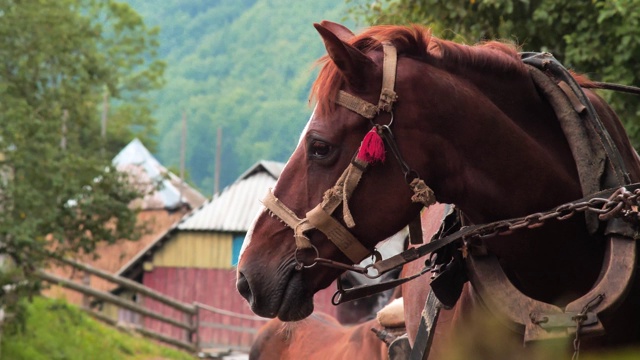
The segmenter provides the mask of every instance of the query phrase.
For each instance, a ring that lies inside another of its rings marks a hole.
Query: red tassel
[[[385,158],[385,150],[384,143],[377,131],[377,128],[374,126],[365,136],[363,140],[357,156],[358,159],[371,163],[380,162],[384,162]]]

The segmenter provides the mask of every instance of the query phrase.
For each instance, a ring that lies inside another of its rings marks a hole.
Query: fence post
[[[191,335],[191,339],[190,339],[194,344],[194,346],[196,350],[196,352],[200,352],[200,339],[199,328],[200,320],[199,322],[200,312],[200,308],[197,303],[194,303],[195,313],[196,314],[191,315],[191,319],[192,319],[191,323],[193,327],[193,332]]]
[[[91,285],[91,277],[90,273],[85,271],[83,274],[82,284],[86,286],[86,287],[90,287]],[[82,299],[82,304],[85,308],[89,309],[91,304],[90,303],[90,299],[89,295],[85,294],[83,294]]]
[[[145,316],[142,315],[136,312],[137,316],[137,324],[139,328],[145,329]],[[136,301],[140,306],[145,307],[145,299],[144,295],[143,295],[138,292],[136,292]]]

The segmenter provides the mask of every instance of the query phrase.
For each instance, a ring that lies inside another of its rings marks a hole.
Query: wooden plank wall
[[[235,269],[209,269],[166,267],[154,267],[153,271],[145,272],[143,279],[144,285],[181,301],[188,303],[199,302],[217,308],[251,317],[255,317],[245,300],[240,296],[235,287]],[[210,312],[202,309],[199,319],[201,325],[199,329],[201,346],[205,348],[223,348],[248,349],[252,342],[255,333],[266,321],[244,319]],[[145,319],[145,327],[151,330],[182,339],[186,339],[186,331],[151,319]],[[316,294],[315,301],[317,311],[323,311],[335,317],[336,312],[335,307],[330,303],[331,297],[335,291],[335,285]],[[145,307],[171,317],[178,319],[178,312],[150,299],[144,299]]]

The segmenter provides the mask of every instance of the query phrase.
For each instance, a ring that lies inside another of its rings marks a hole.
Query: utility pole
[[[68,111],[66,108],[63,112],[61,130],[61,137],[60,146],[63,151],[65,151],[67,147],[67,129]]]
[[[103,105],[101,119],[101,136],[104,142],[105,140],[106,142],[106,136],[107,122],[109,106],[108,102],[109,98],[109,94],[106,88],[103,94]]]
[[[217,133],[216,146],[214,170],[214,184],[213,197],[219,192],[219,185],[221,154],[222,129],[222,128],[218,126]]]
[[[187,128],[187,124],[186,111],[183,111],[182,120],[181,148],[180,153],[181,151],[180,158],[180,176],[181,180],[180,185],[180,204],[182,204],[183,199],[183,195],[185,180],[185,168],[186,144]]]
[[[109,107],[108,101],[109,99],[108,89],[105,87],[103,95],[103,104],[101,118],[101,131],[102,145],[101,152],[103,157],[105,154],[106,141],[107,131],[107,123]]]

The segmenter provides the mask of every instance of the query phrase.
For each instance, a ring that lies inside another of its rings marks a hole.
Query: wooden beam
[[[258,331],[258,329],[254,328],[240,326],[228,325],[223,324],[216,322],[200,322],[200,327],[205,328],[211,328],[228,330],[232,331],[241,332],[252,334],[256,334]]]
[[[164,342],[165,343],[193,352],[195,352],[197,347],[193,344],[181,341],[156,332],[139,327],[133,327],[126,329],[137,332],[147,337]],[[101,313],[85,307],[81,307],[81,309],[93,317],[110,325],[121,328],[117,325],[118,321],[117,321]]]
[[[133,302],[119,297],[107,292],[99,291],[75,282],[39,270],[36,275],[45,281],[68,288],[93,297],[97,299],[109,302],[121,307],[138,313],[145,316],[164,322],[189,331],[197,331],[190,325],[159,314],[140,306]]]
[[[167,336],[147,329],[141,328],[136,328],[135,331],[143,335],[163,342],[192,352],[197,352],[195,345],[187,342],[172,338]]]
[[[195,306],[183,303],[151,289],[139,283],[126,278],[111,274],[102,270],[93,267],[86,264],[79,263],[69,259],[57,259],[63,263],[83,271],[90,273],[99,277],[110,281],[128,289],[133,290],[139,293],[162,303],[166,305],[177,309],[185,313],[192,315],[196,314]]]

